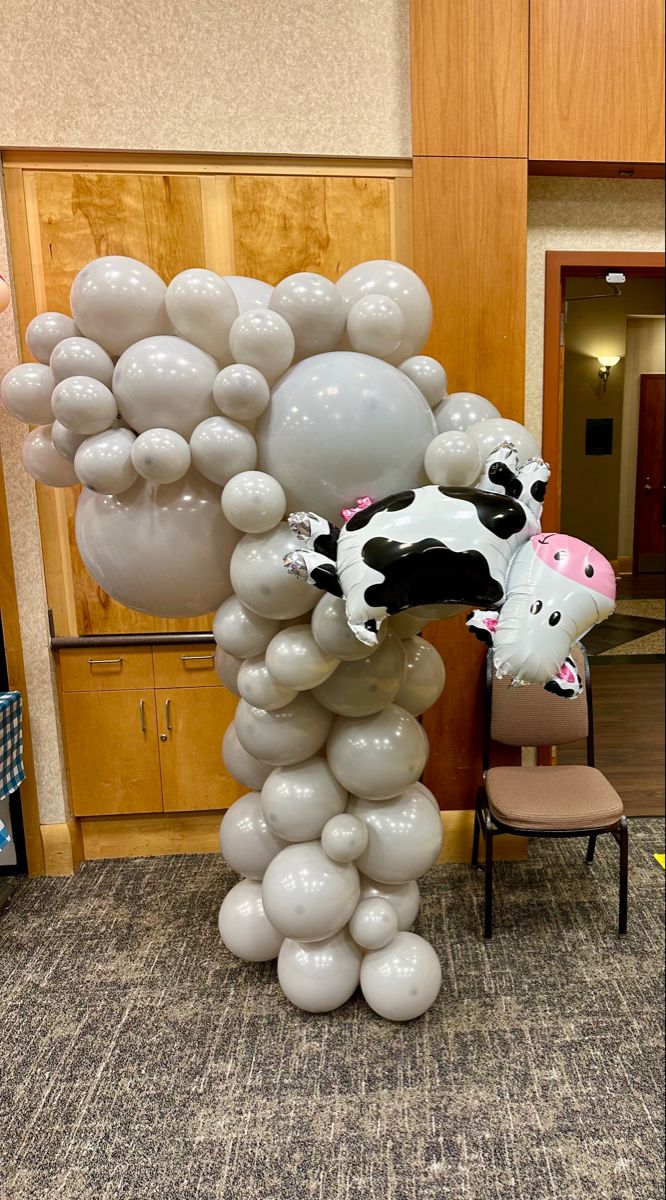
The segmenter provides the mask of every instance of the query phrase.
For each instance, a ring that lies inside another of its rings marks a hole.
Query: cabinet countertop
[[[108,635],[56,636],[50,639],[51,648],[55,651],[70,649],[84,649],[89,648],[159,646],[190,644],[214,644],[215,639],[212,632],[194,632],[189,633],[120,634]]]

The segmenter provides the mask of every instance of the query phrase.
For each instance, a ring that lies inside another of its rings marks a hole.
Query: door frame
[[[543,385],[542,452],[551,467],[551,478],[544,505],[542,527],[555,531],[560,531],[561,507],[561,492],[563,401],[563,322],[565,282],[568,276],[598,276],[602,270],[627,270],[644,278],[664,276],[666,266],[666,254],[657,252],[609,251],[588,252],[572,251],[546,251]]]
[[[635,481],[634,506],[634,530],[632,548],[632,574],[636,575],[638,571],[638,547],[639,511],[638,501],[639,485],[637,468]],[[640,448],[641,428],[643,421],[643,400],[645,389],[645,381],[653,379],[664,379],[664,372],[645,372],[640,375],[639,407],[638,416],[638,449]],[[638,455],[637,457],[637,467],[638,469]]]

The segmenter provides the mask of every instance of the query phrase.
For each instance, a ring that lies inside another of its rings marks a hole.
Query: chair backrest
[[[558,745],[588,738],[588,762],[593,761],[591,693],[587,655],[582,645],[576,644],[571,652],[583,682],[583,692],[576,698],[563,698],[535,685],[513,687],[509,678],[498,680],[492,667],[492,650],[488,655],[488,711],[487,732],[493,740],[511,746],[531,746]]]

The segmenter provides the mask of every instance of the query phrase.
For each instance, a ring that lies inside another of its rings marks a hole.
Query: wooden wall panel
[[[530,34],[530,132],[529,155],[531,159],[649,162],[661,162],[664,158],[664,8],[662,0],[532,0]]]
[[[456,156],[460,155],[517,157],[526,156],[527,149],[528,41],[529,0],[412,0],[412,67],[413,151],[414,155]]]

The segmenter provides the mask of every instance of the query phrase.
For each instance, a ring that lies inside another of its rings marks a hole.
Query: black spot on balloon
[[[493,483],[504,488],[507,495],[517,498],[522,494],[522,485],[507,463],[501,462],[495,462],[490,467],[488,473],[489,480]]]
[[[491,631],[484,626],[478,626],[467,622],[467,627],[481,643],[490,648],[493,644],[493,637]]]
[[[393,512],[402,510],[408,507],[414,502],[415,494],[413,490],[401,492],[376,502],[355,514],[347,523],[346,529],[353,532],[365,528],[376,514],[383,512]]]
[[[337,543],[340,533],[340,529],[333,525],[329,525],[329,533],[321,533],[317,535],[312,544],[315,551],[335,561],[337,556]]]
[[[458,603],[481,607],[492,607],[504,599],[503,585],[491,577],[487,560],[479,551],[455,552],[433,538],[427,538],[415,543],[404,544],[386,537],[369,539],[363,548],[362,557],[367,566],[383,575],[382,583],[372,584],[364,590],[364,599],[370,607],[385,607],[390,615],[415,606],[443,603]]]
[[[501,540],[507,540],[524,529],[527,522],[527,515],[523,506],[514,498],[497,493],[466,487],[448,487],[440,486],[438,490],[444,495],[454,499],[467,501],[475,506],[479,521],[482,525]]]
[[[560,621],[561,617],[561,613],[559,611],[555,611],[548,617],[548,622],[550,626],[556,626]]]
[[[315,585],[323,591],[327,592],[332,595],[339,597],[343,595],[341,587],[334,564],[332,562],[330,565],[326,564],[317,565],[312,571],[310,576]]]
[[[537,478],[532,484],[530,490],[531,495],[538,503],[543,503],[546,494],[547,486],[546,481]]]
[[[590,579],[594,574],[594,567],[590,564],[585,565],[585,575]]]

